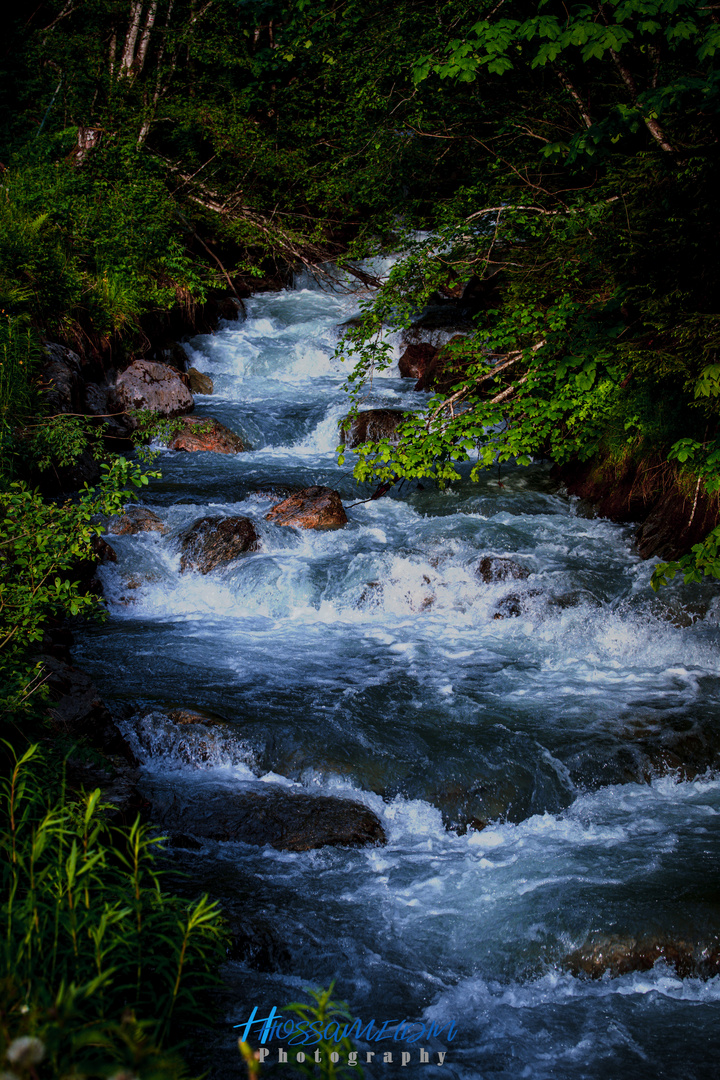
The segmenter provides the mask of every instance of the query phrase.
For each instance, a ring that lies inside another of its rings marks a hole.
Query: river
[[[304,986],[330,984],[356,1017],[436,1022],[446,1034],[422,1043],[432,1062],[416,1065],[417,1045],[407,1075],[516,1078],[716,1078],[720,1056],[720,976],[704,979],[703,961],[720,948],[720,780],[711,767],[717,758],[720,637],[716,588],[673,584],[657,600],[649,588],[650,567],[635,554],[631,529],[601,520],[561,493],[544,463],[459,481],[446,491],[415,485],[348,509],[348,526],[333,532],[298,531],[266,521],[272,486],[323,484],[339,490],[347,506],[368,495],[336,461],[337,423],[347,410],[343,366],[333,357],[340,323],[357,312],[358,295],[300,280],[294,290],[256,295],[247,304],[247,318],[185,344],[191,362],[214,379],[215,393],[196,399],[196,415],[217,417],[253,447],[238,456],[160,452],[161,477],[143,498],[168,526],[168,532],[111,537],[119,560],[102,568],[110,619],[79,634],[75,659],[91,673],[109,703],[136,717],[125,722],[143,759],[141,786],[151,799],[274,784],[361,800],[379,815],[389,839],[386,847],[327,848],[301,853],[210,841],[174,857],[247,931],[248,947],[225,964],[227,1024],[207,1048],[216,1078],[243,1076],[232,1025],[301,997]],[[210,574],[180,573],[180,532],[203,515],[246,515],[256,523],[261,548]],[[362,407],[418,408],[428,399],[392,369],[374,382]],[[180,736],[165,714],[177,707],[203,710],[228,722],[214,740]],[[597,956],[621,956],[643,948],[665,950],[652,968],[588,977]],[[484,583],[475,570],[483,556],[506,556],[531,572],[525,580]],[[375,1049],[395,1051],[393,1064],[363,1064],[367,1077],[395,1076],[401,1046],[385,1041]],[[669,949],[691,958],[681,979]]]

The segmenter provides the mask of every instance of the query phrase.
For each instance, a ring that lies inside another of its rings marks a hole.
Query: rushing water
[[[327,848],[299,854],[212,841],[180,856],[197,886],[220,898],[231,921],[245,926],[249,944],[241,958],[227,961],[227,1028],[212,1049],[216,1077],[242,1076],[231,1025],[300,997],[303,986],[335,984],[356,1017],[456,1024],[457,1036],[422,1042],[428,1051],[447,1051],[444,1066],[416,1064],[418,1048],[380,1043],[377,1050],[413,1049],[410,1071],[459,1077],[543,1078],[716,1077],[720,1052],[720,977],[680,976],[661,958],[652,969],[593,979],[579,971],[572,954],[623,948],[634,941],[676,942],[696,953],[720,947],[720,781],[710,767],[717,757],[720,637],[713,589],[673,585],[659,601],[648,588],[649,569],[634,552],[631,530],[590,516],[558,491],[545,466],[509,469],[440,493],[427,484],[351,508],[347,528],[333,532],[298,531],[266,523],[270,486],[324,484],[339,489],[347,506],[365,495],[336,461],[337,423],[347,410],[342,366],[333,358],[340,323],[356,311],[357,296],[304,282],[295,290],[252,298],[246,319],[186,345],[191,361],[214,378],[215,394],[197,399],[197,415],[212,415],[242,435],[253,450],[239,455],[161,453],[162,480],[151,487],[145,501],[169,526],[168,533],[111,538],[119,559],[102,570],[111,617],[106,626],[85,631],[76,653],[110,701],[123,706],[144,765],[142,784],[151,800],[274,783],[363,801],[379,815],[390,840],[385,848]],[[256,523],[261,548],[206,576],[179,573],[179,533],[207,513],[246,515]],[[376,382],[363,405],[415,408],[427,399],[392,370]],[[484,584],[473,568],[484,555],[508,556],[532,572],[526,580]],[[165,714],[176,707],[201,709],[229,723],[204,734],[172,725]],[[394,1074],[396,1065],[363,1065],[373,1078]]]

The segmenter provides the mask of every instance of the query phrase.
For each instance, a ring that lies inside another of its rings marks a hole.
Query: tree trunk
[[[142,0],[133,0],[131,19],[126,36],[120,66],[120,72],[126,74],[130,73],[135,57],[135,47],[141,20],[143,7]]]
[[[136,55],[134,66],[135,73],[138,74],[142,71],[149,43],[151,31],[155,21],[157,10],[158,0],[151,0],[145,23]]]

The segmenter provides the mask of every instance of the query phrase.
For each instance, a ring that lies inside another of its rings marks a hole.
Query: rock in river
[[[521,580],[529,577],[529,570],[510,559],[491,556],[484,556],[474,567],[475,574],[484,582],[488,584],[510,580]]]
[[[193,393],[198,394],[209,395],[213,394],[214,386],[212,378],[205,373],[203,373],[194,367],[189,367],[188,372],[190,387]]]
[[[218,565],[230,562],[246,551],[251,551],[257,548],[257,535],[252,522],[247,517],[205,517],[194,523],[181,537],[182,544],[181,571],[196,570],[203,574],[207,574]]]
[[[576,975],[585,975],[598,980],[607,973],[612,979],[636,971],[644,972],[652,969],[656,962],[663,961],[681,978],[713,978],[720,973],[720,950],[715,940],[707,944],[656,936],[639,938],[610,935],[586,942],[581,948],[566,956],[563,965]]]
[[[108,533],[115,535],[134,535],[141,532],[154,532],[165,533],[168,529],[158,516],[152,511],[143,507],[130,506],[125,513],[110,520],[107,529]]]
[[[399,367],[400,375],[404,378],[422,379],[427,369],[437,356],[440,349],[428,342],[411,342],[407,347],[399,360]]]
[[[348,522],[339,493],[332,489],[322,486],[313,486],[296,493],[275,506],[265,518],[283,526],[293,526],[306,529],[326,530],[340,528]]]
[[[386,838],[381,822],[371,809],[360,803],[335,797],[312,795],[269,784],[262,786],[263,790],[247,789],[204,792],[186,799],[175,790],[166,807],[153,799],[152,818],[164,829],[207,839],[226,841],[239,841],[259,846],[269,845],[280,850],[300,852],[329,845],[354,847],[385,844]]]
[[[386,409],[372,409],[361,412],[354,418],[348,431],[341,433],[341,438],[345,445],[350,449],[369,441],[373,442],[385,438],[393,441],[397,429],[403,419],[404,414],[402,410]]]
[[[196,418],[184,417],[180,419],[184,427],[172,440],[169,444],[169,448],[173,450],[192,452],[205,451],[226,454],[236,454],[244,451],[245,447],[240,437],[213,418],[200,419]]]
[[[191,412],[194,406],[192,394],[177,371],[166,365],[147,360],[137,359],[118,376],[115,388],[115,396],[122,409],[126,411],[137,409],[149,410],[164,418],[174,417]]]

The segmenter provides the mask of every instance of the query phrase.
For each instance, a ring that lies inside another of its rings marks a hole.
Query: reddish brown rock
[[[226,518],[206,517],[194,523],[182,536],[181,572],[195,569],[205,575],[218,565],[232,561],[242,553],[257,549],[257,535],[250,519],[243,517],[230,517]]]
[[[166,715],[174,724],[181,726],[192,725],[200,725],[208,727],[218,727],[225,728],[229,726],[226,722],[197,711],[183,708],[176,708],[168,711]]]
[[[630,937],[608,936],[588,942],[565,959],[564,964],[573,974],[584,975],[597,979],[607,973],[614,978],[636,971],[649,971],[659,959],[674,969],[680,978],[697,977],[706,979],[715,977],[720,971],[720,949],[715,942],[711,945],[653,937],[638,939]]]
[[[292,495],[274,507],[266,516],[266,520],[270,520],[281,526],[292,526],[306,529],[329,530],[343,527],[348,521],[338,492],[325,486],[313,486]]]
[[[172,418],[191,412],[194,406],[192,394],[184,382],[179,372],[167,365],[146,360],[136,360],[117,377],[114,395],[123,411],[138,410],[148,410],[163,418]]]
[[[415,389],[421,391],[436,391],[447,393],[464,377],[469,361],[469,357],[461,355],[459,351],[466,339],[464,335],[456,334],[439,350],[434,358],[428,363],[424,372],[418,379]]]
[[[131,506],[124,514],[111,519],[107,529],[108,533],[115,535],[134,535],[140,532],[154,532],[165,533],[168,529],[158,516],[152,511],[143,507]]]
[[[396,430],[403,420],[404,414],[402,410],[384,409],[373,409],[361,412],[354,418],[349,429],[341,432],[341,438],[345,445],[350,449],[367,442],[375,442],[386,438],[393,442],[397,441]]]
[[[169,448],[173,450],[191,452],[211,452],[223,454],[236,454],[244,451],[245,447],[240,437],[213,418],[200,419],[198,418],[182,417],[183,429],[176,435],[169,444]]]
[[[438,348],[428,342],[410,343],[399,360],[399,367],[400,375],[405,378],[413,378],[417,380],[423,378],[428,367],[435,359],[439,352]]]

